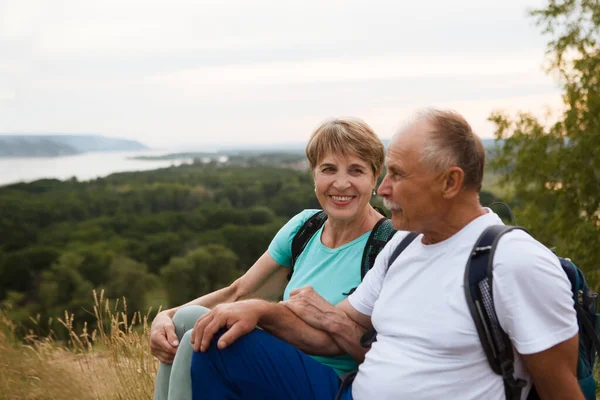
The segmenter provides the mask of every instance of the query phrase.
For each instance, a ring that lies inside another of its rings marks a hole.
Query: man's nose
[[[391,187],[387,174],[386,174],[383,179],[379,187],[378,191],[378,195],[383,198],[388,196],[391,195]]]

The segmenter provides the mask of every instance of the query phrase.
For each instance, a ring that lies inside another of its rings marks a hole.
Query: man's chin
[[[392,215],[391,219],[393,227],[398,230],[407,230],[406,224],[401,211],[392,211]]]

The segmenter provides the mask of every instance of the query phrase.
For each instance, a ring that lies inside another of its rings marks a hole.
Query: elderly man
[[[354,293],[335,307],[323,300],[310,288],[298,289],[286,303],[274,304],[255,300],[220,306],[197,322],[192,335],[195,351],[191,369],[195,399],[334,399],[340,383],[336,373],[304,354],[329,355],[347,353],[362,363],[352,384],[342,390],[341,399],[507,399],[503,379],[490,369],[465,298],[463,283],[465,267],[477,238],[489,226],[503,223],[493,212],[480,206],[478,195],[482,182],[485,154],[481,142],[461,116],[451,111],[429,109],[422,112],[395,135],[389,146],[386,159],[387,173],[378,191],[392,213],[392,223],[400,230],[378,257],[374,267]],[[511,231],[499,240],[494,258],[493,297],[500,324],[508,334],[515,350],[515,375],[526,382],[521,398],[525,400],[533,382],[542,399],[583,399],[576,377],[578,346],[578,328],[569,283],[556,258],[550,251],[523,231]],[[388,268],[390,255],[407,234],[405,230],[420,234]],[[373,326],[379,334],[370,349],[362,348],[358,339]]]

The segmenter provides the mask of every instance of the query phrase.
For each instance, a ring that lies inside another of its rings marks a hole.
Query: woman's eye
[[[361,169],[354,169],[350,170],[350,173],[354,175],[359,175],[364,173],[365,172]]]

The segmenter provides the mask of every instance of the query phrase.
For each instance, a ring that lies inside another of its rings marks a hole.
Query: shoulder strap
[[[495,373],[502,376],[507,400],[520,400],[521,392],[526,383],[524,380],[514,378],[514,371],[513,349],[509,337],[500,326],[493,302],[492,286],[493,280],[493,257],[498,241],[504,234],[517,229],[526,231],[525,228],[500,225],[495,225],[487,228],[480,236],[474,246],[465,270],[464,281],[465,296],[481,342],[490,366]]]
[[[410,232],[398,245],[394,250],[389,259],[385,271],[386,275],[390,267],[397,258],[414,240],[419,234],[415,232]],[[360,342],[361,346],[365,348],[369,348],[376,340],[377,332],[373,326],[361,337]]]
[[[365,245],[361,262],[361,281],[363,280],[366,274],[373,266],[377,256],[389,241],[395,234],[397,232],[388,218],[381,218],[373,228]],[[357,288],[356,286],[347,292],[343,293],[344,296],[348,296],[354,292]]]
[[[325,211],[321,210],[312,215],[300,228],[292,240],[292,253],[290,271],[288,274],[288,281],[293,274],[295,264],[299,256],[303,251],[309,241],[314,235],[323,225],[328,217]]]
[[[419,234],[415,232],[409,232],[408,234],[399,244],[394,250],[391,255],[386,266],[386,274],[390,267],[401,253],[410,245]]]
[[[385,218],[381,218],[373,228],[365,246],[361,263],[361,281],[368,271],[373,267],[376,257],[394,235],[397,231],[393,226],[390,219]]]

